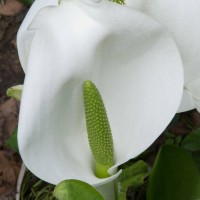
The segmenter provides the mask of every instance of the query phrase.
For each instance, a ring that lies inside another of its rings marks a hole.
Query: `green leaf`
[[[194,151],[196,152],[191,152],[192,155],[194,160],[196,163],[200,171],[200,151]]]
[[[177,135],[167,131],[165,133],[164,131],[165,139],[166,137],[165,142],[164,144],[171,145],[173,145],[180,146],[180,145],[182,141],[182,136],[178,135],[177,137]]]
[[[189,134],[183,139],[182,143],[182,147],[188,150],[193,151],[199,151],[200,149],[200,128],[199,128],[197,129],[196,129]]]
[[[165,144],[172,145],[173,145],[175,141],[173,141],[175,140],[171,138],[167,138],[165,141]]]
[[[144,183],[144,179],[149,175],[147,167],[147,164],[143,161],[141,160],[137,162],[125,169],[123,169],[122,173],[121,173],[116,182],[117,195],[119,200],[126,200],[126,194],[128,187],[132,186],[130,187],[136,188],[140,186]]]
[[[101,195],[95,188],[88,184],[82,181],[78,180],[65,180],[60,183],[55,187],[54,194],[55,197],[60,200],[102,200],[104,199]]]
[[[7,146],[12,149],[16,152],[20,153],[19,152],[17,138],[17,128],[15,128],[12,134],[8,140],[7,139],[6,146]]]
[[[24,5],[31,6],[34,1],[35,0],[20,0]]]
[[[197,166],[193,158],[189,152],[179,147],[170,145],[164,145],[160,150],[157,156],[151,173],[149,179],[149,183],[147,189],[147,200],[196,200],[200,199],[200,174]]]

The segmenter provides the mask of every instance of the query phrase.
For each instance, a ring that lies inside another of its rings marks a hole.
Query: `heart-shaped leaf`
[[[189,152],[182,148],[176,146],[168,145],[164,145],[160,150],[156,158],[152,171],[150,175],[149,182],[147,190],[147,200],[200,200],[200,173],[196,164],[192,156]]]
[[[78,180],[65,180],[60,183],[55,187],[54,194],[55,197],[60,200],[102,200],[104,199],[101,195],[95,188],[88,184],[82,181]]]

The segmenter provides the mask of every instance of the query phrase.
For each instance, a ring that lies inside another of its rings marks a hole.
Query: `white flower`
[[[176,45],[164,28],[146,15],[123,6],[104,0],[62,0],[59,5],[58,1],[36,0],[26,17],[19,31],[17,41],[21,64],[26,74],[21,104],[18,139],[20,152],[25,164],[35,175],[48,182],[56,184],[65,179],[79,179],[95,186],[99,186],[115,179],[118,174],[113,175],[119,165],[138,155],[151,145],[166,127],[178,109],[182,94],[183,80],[182,63]],[[111,177],[103,179],[95,177],[93,169],[93,160],[87,138],[83,102],[82,85],[85,80],[91,80],[95,83],[102,95],[108,114],[113,136],[116,164],[109,170]]]
[[[182,101],[179,110],[181,112],[197,108],[198,111],[200,111],[200,52],[200,4],[200,0],[191,0],[187,1],[179,0],[168,0],[164,1],[160,0],[126,0],[126,4],[131,7],[138,9],[158,21],[165,26],[172,35],[180,51],[184,68],[184,91]]]

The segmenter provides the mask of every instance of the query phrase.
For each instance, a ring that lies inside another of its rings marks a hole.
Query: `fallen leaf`
[[[0,104],[0,147],[4,145],[6,141],[12,133],[15,128],[17,124],[18,116],[18,102],[17,102],[13,99],[8,99],[7,101],[2,104]]]
[[[16,0],[6,0],[5,4],[1,5],[0,6],[0,15],[11,16],[12,16],[18,13],[24,9],[25,7],[22,3]]]
[[[0,187],[0,199],[6,199],[7,196],[11,195],[11,193],[15,193],[16,189],[16,185],[20,168],[15,162],[9,159],[9,158],[4,151],[0,151]]]

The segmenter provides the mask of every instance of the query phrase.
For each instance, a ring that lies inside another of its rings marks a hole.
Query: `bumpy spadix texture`
[[[26,75],[25,79],[20,111],[18,135],[18,142],[21,155],[26,165],[32,172],[45,181],[56,184],[65,179],[79,179],[95,186],[102,185],[116,178],[118,174],[114,174],[118,166],[141,153],[158,137],[172,119],[178,108],[182,95],[183,81],[182,64],[178,50],[174,41],[164,27],[144,14],[121,5],[105,0],[62,0],[59,5],[57,1],[49,0],[36,0],[30,10],[18,33],[17,42],[20,60]],[[94,175],[93,157],[88,142],[85,120],[82,85],[85,80],[91,80],[97,85],[105,103],[113,137],[115,153],[115,165],[108,170],[111,177],[100,179]]]
[[[103,100],[98,90],[95,85],[90,81],[88,80],[84,82],[84,101],[85,111],[87,130],[90,147],[92,151],[92,153],[96,162],[96,175],[100,178],[104,178],[109,176],[107,170],[114,165],[114,151],[112,135],[110,126]]]
[[[112,2],[115,2],[123,5],[124,4],[124,0],[112,0]]]
[[[183,64],[184,68],[184,91],[181,104],[180,103],[179,112],[190,110],[196,107],[200,112],[200,58],[199,54],[200,50],[200,0],[192,0],[188,1],[180,0],[126,0],[127,5],[136,9],[140,10],[158,21],[166,27],[173,37],[176,43],[181,54]]]

